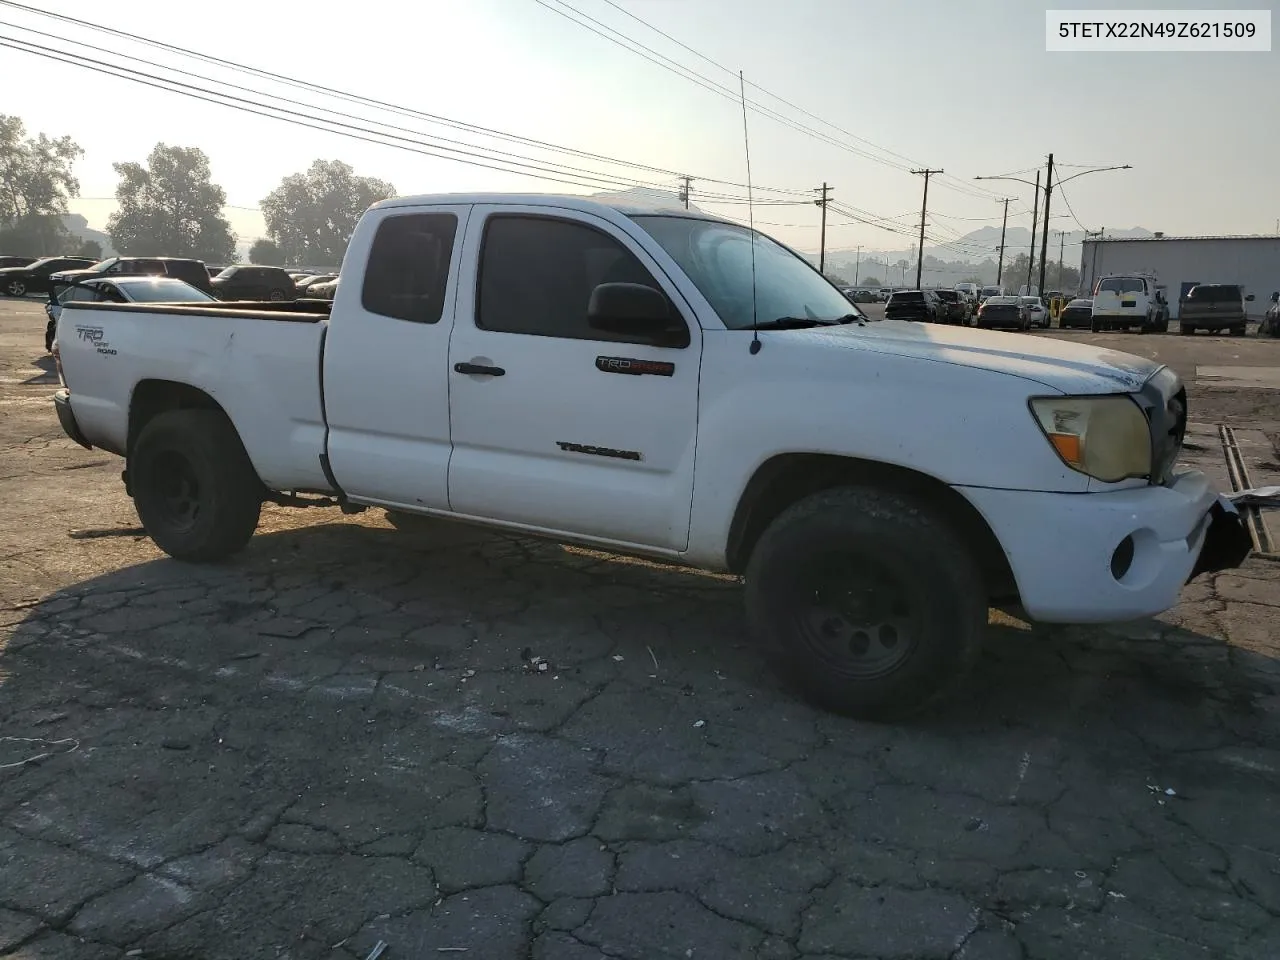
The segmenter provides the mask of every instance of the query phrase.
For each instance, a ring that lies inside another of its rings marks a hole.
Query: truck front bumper
[[[1179,475],[1169,486],[1150,486],[1115,492],[1064,494],[958,487],[983,515],[1004,549],[1020,593],[1022,607],[1034,620],[1052,623],[1118,622],[1156,615],[1176,605],[1182,585],[1197,574],[1238,567],[1253,549],[1250,534],[1235,506],[1217,493],[1203,473],[1190,472]]]
[[[78,444],[87,449],[92,449],[92,445],[86,440],[79,426],[71,406],[69,390],[63,388],[55,392],[53,399],[55,409],[60,425],[68,437]]]

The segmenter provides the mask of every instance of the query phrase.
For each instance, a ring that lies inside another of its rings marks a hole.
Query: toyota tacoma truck
[[[918,710],[949,691],[974,661],[993,606],[1048,624],[1124,621],[1165,611],[1192,575],[1241,564],[1251,545],[1241,516],[1201,473],[1176,468],[1187,418],[1187,392],[1168,366],[1086,345],[902,320],[866,323],[833,285],[794,251],[755,231],[708,215],[609,205],[584,198],[541,195],[447,195],[389,200],[368,209],[353,233],[332,303],[66,304],[58,320],[56,413],[72,440],[124,458],[123,482],[151,539],[171,557],[199,563],[226,559],[251,541],[263,502],[327,504],[452,519],[743,577],[748,627],[797,689],[820,706],[855,716],[886,717]]]

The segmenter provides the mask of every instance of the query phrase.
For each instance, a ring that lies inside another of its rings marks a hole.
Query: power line
[[[918,162],[897,152],[859,136],[815,114],[758,84],[747,81],[748,85],[807,117],[835,130],[852,139],[900,160],[910,166],[919,166]],[[732,75],[735,71],[695,49],[611,0],[603,0],[606,4],[643,26],[711,65]],[[973,196],[991,194],[986,189],[975,187],[950,175],[946,175],[947,180],[953,181],[955,185],[945,184],[958,192]],[[570,6],[562,0],[557,0],[564,6]]]
[[[321,118],[315,124],[299,118],[302,114],[269,104],[263,104],[215,91],[210,91],[177,81],[157,77],[129,68],[103,62],[72,53],[48,51],[17,38],[0,36],[0,46],[87,70],[198,100],[325,133],[335,134],[356,140],[506,173],[527,176],[542,180],[599,190],[603,184],[564,177],[551,176],[544,173],[531,173],[496,164],[464,159],[438,152],[406,138]],[[384,137],[404,142],[390,143],[373,137]],[[293,116],[279,116],[267,110],[279,111]],[[614,187],[628,185],[615,180]],[[333,127],[320,126],[322,122]]]
[[[1075,221],[1082,231],[1088,232],[1088,228],[1083,224],[1075,214],[1063,187],[1060,178],[1057,183],[1057,187],[1060,195],[1072,218]]]
[[[479,125],[464,122],[287,76],[164,42],[137,35],[67,15],[43,10],[12,0],[0,0],[1,5],[166,51],[184,57],[197,59],[232,71],[252,75],[296,88],[406,116],[413,116],[433,123],[498,139],[521,143],[554,153],[566,154],[673,177],[685,176],[684,172],[648,165],[526,137]],[[804,196],[805,190],[755,186],[756,191]],[[745,189],[745,184],[698,175],[700,181]],[[179,73],[187,73],[178,68],[161,65],[125,54],[108,51],[117,55]],[[275,94],[254,90],[258,95],[287,99]],[[224,81],[199,78],[227,86],[235,86]],[[27,27],[18,27],[34,34],[40,32]],[[494,150],[475,144],[468,144],[482,150]],[[327,109],[307,104],[314,109]]]
[[[740,97],[731,89],[594,18],[563,0],[552,0],[560,6],[552,6],[548,0],[533,0],[539,5],[569,21],[704,89],[737,103]],[[805,124],[793,120],[755,100],[745,100],[750,109],[790,128],[858,156],[909,173],[911,163],[898,163],[836,139]],[[950,188],[971,196],[989,200],[993,195],[982,188],[975,188],[962,181],[957,181],[957,185]],[[736,73],[702,55],[697,54],[723,70]],[[841,129],[826,121],[819,121],[835,129]],[[889,152],[883,148],[875,147],[883,152]]]

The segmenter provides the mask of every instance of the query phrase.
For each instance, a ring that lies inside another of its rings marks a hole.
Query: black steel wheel
[[[129,457],[130,486],[137,511],[145,530],[160,549],[176,559],[202,562],[222,559],[244,548],[256,528],[265,491],[233,425],[220,410],[187,409],[165,411],[146,423]]]
[[[985,585],[974,558],[949,523],[928,505],[899,494],[871,487],[842,487],[810,496],[787,509],[767,528],[753,550],[746,574],[746,600],[750,629],[786,678],[817,706],[842,714],[871,719],[908,715],[925,708],[958,686],[976,658],[986,625],[988,606]]]

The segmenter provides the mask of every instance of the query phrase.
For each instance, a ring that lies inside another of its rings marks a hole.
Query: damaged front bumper
[[[1246,521],[1238,508],[1224,496],[1220,495],[1206,516],[1207,527],[1197,561],[1188,578],[1188,582],[1201,574],[1218,572],[1239,567],[1248,557],[1254,548],[1253,539]]]

